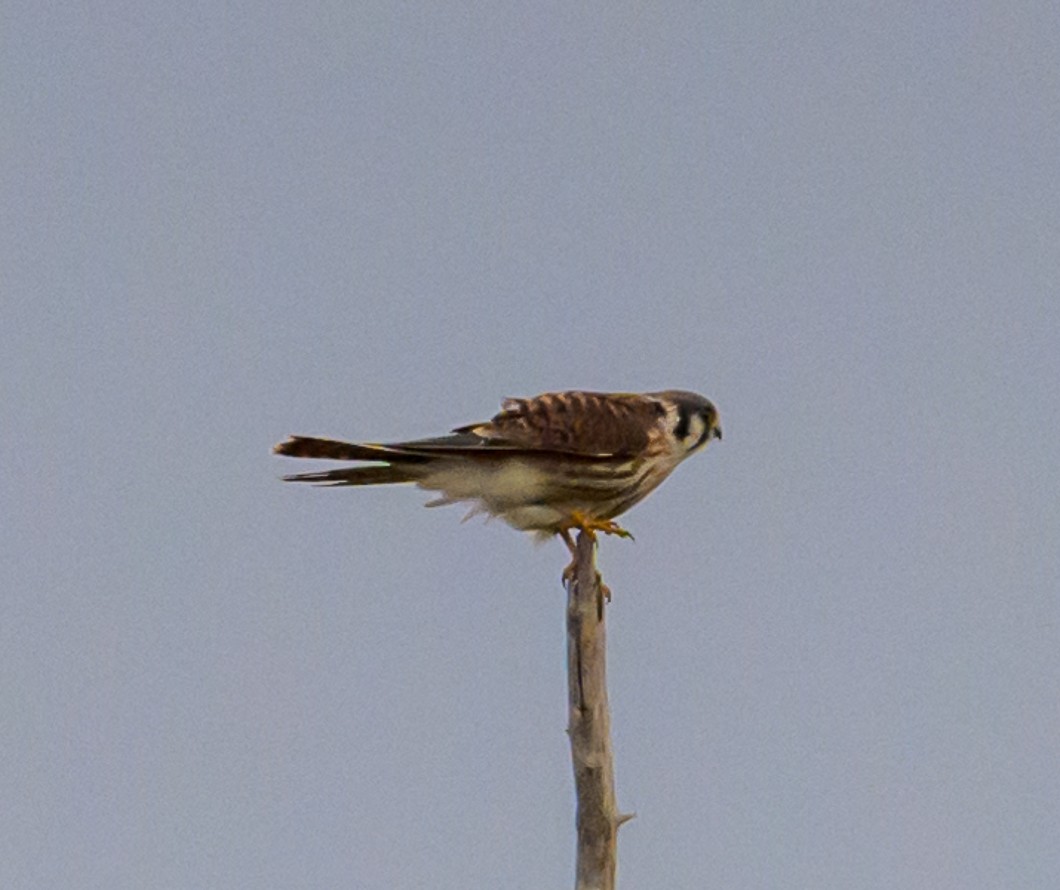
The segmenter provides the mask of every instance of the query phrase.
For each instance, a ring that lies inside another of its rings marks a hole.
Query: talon
[[[561,578],[563,585],[568,588],[576,578],[577,564],[577,546],[571,536],[571,530],[576,529],[588,535],[595,545],[597,531],[607,534],[634,540],[634,536],[612,520],[597,519],[586,515],[580,511],[574,511],[571,516],[568,524],[561,527],[557,533],[571,552],[572,560],[564,569]],[[610,589],[603,581],[600,572],[596,570],[596,583],[602,597],[610,604],[612,595]]]
[[[603,582],[602,577],[598,571],[597,573],[597,583],[601,593],[607,603],[610,603],[612,599],[611,589]]]
[[[575,561],[572,561],[563,571],[561,578],[564,587],[568,589],[575,579],[577,566]],[[612,597],[611,589],[604,583],[600,572],[596,570],[596,584],[603,598],[610,604]]]
[[[576,575],[576,562],[573,561],[565,567],[561,576],[561,580],[565,588],[570,586],[574,580]]]
[[[607,521],[606,524],[599,525],[599,530],[606,534],[613,535],[631,540],[635,540],[633,534],[613,521]]]
[[[634,536],[628,531],[612,520],[594,518],[580,511],[574,511],[571,516],[570,523],[565,531],[575,528],[586,533],[595,541],[596,537],[595,532],[601,532],[605,534],[634,540]],[[569,533],[565,536],[565,540],[569,540]]]

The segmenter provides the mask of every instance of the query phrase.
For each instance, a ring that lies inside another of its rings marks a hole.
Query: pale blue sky
[[[421,507],[416,490],[326,491],[282,486],[270,446],[292,432],[371,440],[434,434],[493,414],[502,397],[559,388],[700,390],[718,403],[726,434],[625,518],[637,541],[605,540],[599,560],[616,597],[608,615],[619,804],[639,814],[619,838],[622,888],[1054,888],[1060,885],[1060,19],[1056,4],[365,4],[7,3],[0,42],[1,457],[0,886],[15,888],[543,888],[573,884],[573,800],[565,715],[563,547]]]

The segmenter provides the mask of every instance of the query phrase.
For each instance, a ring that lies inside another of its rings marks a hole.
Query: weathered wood
[[[589,533],[581,532],[578,538],[574,575],[568,584],[567,626],[568,648],[569,734],[577,800],[576,826],[577,832],[576,890],[613,890],[615,883],[618,827],[632,816],[618,814],[615,796],[613,758],[610,735],[610,716],[606,684],[605,590],[595,564],[595,541]]]

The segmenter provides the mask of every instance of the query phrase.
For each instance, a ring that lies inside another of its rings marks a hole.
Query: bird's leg
[[[576,574],[577,560],[577,550],[576,545],[571,536],[569,527],[562,527],[557,533],[561,538],[571,554],[571,562],[564,568],[561,578],[565,587],[569,587],[573,580]]]
[[[569,527],[565,526],[560,529],[557,534],[561,537],[571,554],[572,560],[565,568],[561,577],[565,588],[569,588],[570,584],[575,580],[577,569],[577,547],[570,534],[571,527],[576,527],[588,534],[592,540],[595,547],[597,542],[594,530],[578,525],[574,525]],[[596,574],[596,582],[601,594],[605,597],[609,604],[611,600],[611,592],[609,587],[603,583],[602,576],[597,569]]]

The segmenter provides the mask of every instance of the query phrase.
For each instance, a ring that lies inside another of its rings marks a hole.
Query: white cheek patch
[[[691,449],[700,443],[706,430],[706,423],[703,417],[698,414],[691,416],[689,427],[689,433],[683,443],[686,448]]]

